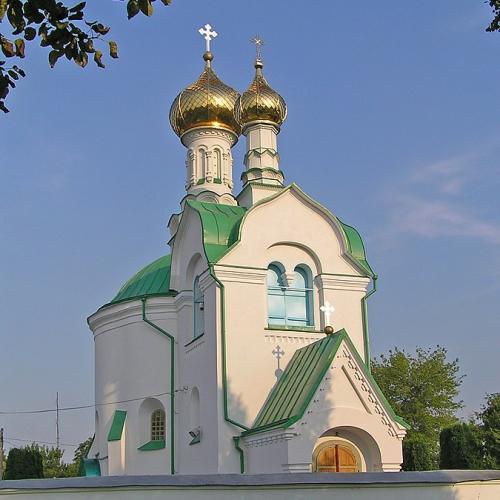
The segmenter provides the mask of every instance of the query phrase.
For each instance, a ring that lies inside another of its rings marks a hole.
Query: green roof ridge
[[[302,417],[331,364],[340,346],[342,341],[346,341],[354,355],[365,376],[369,380],[390,416],[404,427],[409,428],[409,426],[401,417],[397,416],[372,376],[368,371],[346,331],[344,329],[299,349],[294,354],[285,369],[281,377],[271,391],[256,419],[251,429],[242,433],[242,435],[250,434],[278,427],[287,428]]]

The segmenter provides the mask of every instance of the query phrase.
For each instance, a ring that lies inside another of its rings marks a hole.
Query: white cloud
[[[499,144],[498,138],[492,141],[487,141],[475,150],[446,159],[442,159],[416,168],[407,175],[406,179],[401,179],[390,186],[389,192],[399,194],[387,196],[384,202],[389,210],[384,239],[406,234],[418,237],[435,238],[446,236],[477,238],[485,242],[500,245],[500,222],[487,221],[479,212],[477,207],[472,207],[466,197],[482,183],[499,183],[497,159]]]
[[[401,232],[427,238],[434,238],[444,236],[476,237],[484,241],[500,245],[500,225],[496,225],[481,219],[468,212],[466,208],[460,207],[443,200],[431,200],[411,195],[400,195],[394,200],[396,207],[390,218],[390,232]]]

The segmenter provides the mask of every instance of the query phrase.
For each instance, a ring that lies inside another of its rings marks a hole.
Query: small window
[[[161,409],[157,409],[152,412],[151,417],[151,441],[165,441],[165,412]]]
[[[199,284],[199,278],[197,277],[194,282],[193,289],[193,298],[194,320],[194,339],[204,334],[204,296]]]
[[[290,287],[285,285],[283,279],[283,270],[279,264],[271,264],[268,268],[267,284],[268,294],[268,325],[296,326],[311,326],[314,324],[313,319],[312,296],[313,291],[310,269],[303,265],[296,266],[293,282]]]

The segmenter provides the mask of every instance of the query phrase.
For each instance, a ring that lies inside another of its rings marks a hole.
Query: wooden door
[[[353,451],[347,447],[337,444],[335,444],[324,448],[319,452],[316,458],[316,472],[339,472],[344,473],[355,472],[359,472],[360,469]]]

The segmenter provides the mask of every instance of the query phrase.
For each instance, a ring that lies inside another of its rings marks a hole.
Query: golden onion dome
[[[234,106],[240,94],[221,81],[211,67],[213,56],[211,52],[205,52],[203,57],[205,61],[205,67],[198,80],[190,85],[179,94],[172,103],[169,116],[171,125],[176,134],[180,137],[189,130],[196,127],[207,127],[228,130],[239,136],[241,129],[234,116]]]
[[[283,98],[275,91],[271,88],[262,73],[263,64],[259,57],[255,63],[256,74],[254,79],[247,91],[244,92],[237,101],[235,107],[235,117],[238,123],[243,127],[247,124],[254,121],[267,121],[279,125],[283,123],[286,118],[287,112],[287,107]]]

